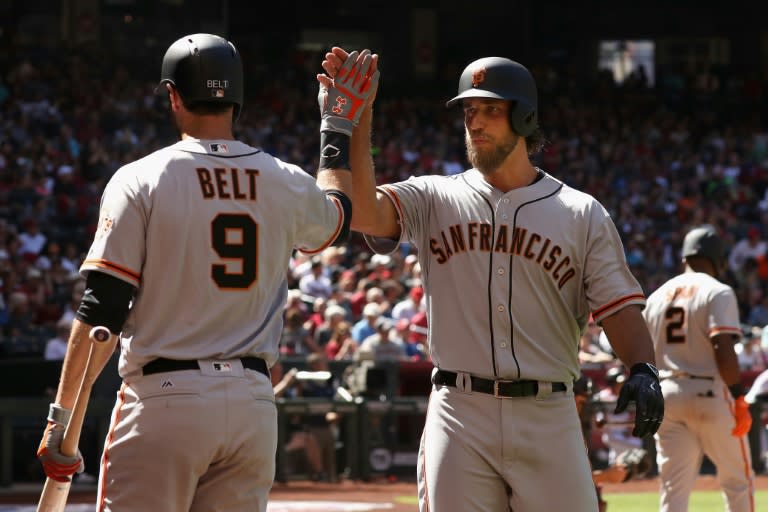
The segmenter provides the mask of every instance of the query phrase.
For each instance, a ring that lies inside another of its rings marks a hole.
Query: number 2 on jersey
[[[684,308],[677,306],[672,306],[665,311],[666,327],[666,335],[667,343],[685,343],[686,339],[683,328],[686,312]]]
[[[224,260],[234,260],[240,262],[240,272],[230,272],[226,264],[222,263],[214,263],[211,268],[211,276],[214,282],[222,289],[233,289],[240,290],[249,288],[257,279],[258,235],[258,224],[247,214],[222,214],[216,216],[211,224],[212,246],[218,256]]]

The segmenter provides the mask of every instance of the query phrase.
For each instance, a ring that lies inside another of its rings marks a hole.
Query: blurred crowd
[[[766,129],[766,83],[753,77],[737,76],[715,67],[687,72],[659,69],[652,87],[641,73],[618,85],[608,72],[582,78],[552,64],[533,64],[540,90],[540,124],[549,142],[534,162],[559,179],[598,198],[609,210],[623,237],[628,263],[648,294],[680,269],[679,249],[683,234],[695,224],[708,222],[718,227],[730,250],[726,280],[737,291],[745,333],[739,356],[745,370],[766,368],[768,309],[768,135]],[[176,134],[166,112],[165,98],[154,93],[155,80],[128,66],[72,51],[57,56],[43,51],[22,53],[0,76],[0,358],[34,357],[56,359],[63,356],[69,324],[84,287],[77,271],[94,234],[101,191],[117,167],[174,141]],[[373,255],[355,234],[349,245],[308,258],[296,253],[286,270],[290,290],[280,351],[288,357],[321,353],[329,360],[428,360],[424,297],[416,254],[406,245],[392,255]],[[418,95],[392,97],[384,81],[378,97],[374,131],[374,158],[381,184],[419,174],[453,174],[465,170],[462,115],[443,106],[455,88],[453,80],[441,90],[420,90]],[[245,107],[236,127],[236,137],[314,173],[317,166],[318,121],[315,78],[320,60],[314,53],[299,53],[281,69],[250,73]],[[581,342],[583,365],[616,365],[609,346],[600,345],[598,326],[590,326]]]

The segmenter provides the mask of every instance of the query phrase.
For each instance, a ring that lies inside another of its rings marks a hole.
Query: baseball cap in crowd
[[[374,303],[368,303],[363,309],[363,317],[377,317],[381,314],[380,309],[378,305]]]
[[[391,264],[392,260],[391,256],[387,255],[379,254],[374,254],[370,260],[372,266],[388,266]]]
[[[334,316],[341,316],[343,319],[346,315],[346,311],[343,307],[336,304],[332,304],[327,306],[324,312],[324,317],[327,321]]]
[[[410,290],[409,294],[414,303],[419,304],[424,294],[424,289],[420,286],[415,286]]]

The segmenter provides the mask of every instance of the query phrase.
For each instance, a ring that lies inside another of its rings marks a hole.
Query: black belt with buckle
[[[532,380],[495,380],[487,379],[475,376],[470,376],[471,382],[471,390],[475,392],[480,392],[492,395],[499,398],[524,397],[537,395],[539,390],[539,382]],[[432,380],[434,384],[456,387],[457,373],[443,370],[438,370],[435,374]],[[552,392],[568,391],[565,383],[559,382],[552,382]]]
[[[197,360],[175,360],[163,358],[159,358],[151,361],[142,367],[142,374],[147,375],[168,372],[187,370],[199,370],[200,368]],[[239,358],[244,368],[257,371],[268,377],[270,376],[266,361],[260,358],[252,357]]]

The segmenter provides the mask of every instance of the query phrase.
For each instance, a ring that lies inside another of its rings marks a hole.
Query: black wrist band
[[[319,170],[335,169],[340,170],[350,170],[349,157],[350,136],[342,133],[333,131],[322,131],[320,138],[320,153]]]
[[[738,399],[740,397],[745,395],[745,392],[743,387],[741,383],[735,383],[737,384],[730,385],[728,388],[731,394],[734,399]]]
[[[647,362],[643,362],[634,364],[630,369],[630,376],[639,373],[643,373],[649,375],[653,377],[658,381],[658,370],[656,370],[654,366]]]

